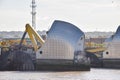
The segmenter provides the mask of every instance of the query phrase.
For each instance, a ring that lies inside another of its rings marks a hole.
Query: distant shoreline
[[[85,33],[85,37],[88,38],[97,38],[102,37],[103,38],[107,38],[114,34],[114,32],[105,32],[96,31],[92,32],[83,32]],[[0,31],[0,38],[21,38],[24,32],[25,31]],[[37,31],[39,35],[44,35],[46,32],[47,31]]]

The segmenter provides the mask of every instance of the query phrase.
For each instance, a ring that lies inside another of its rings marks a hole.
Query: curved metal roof
[[[104,41],[106,42],[111,42],[113,40],[120,40],[120,26],[118,26],[118,27],[114,35],[113,35],[109,38]]]
[[[114,33],[114,38],[119,38],[120,40],[120,26],[119,26],[115,34]]]
[[[48,38],[51,37],[57,37],[58,39],[62,39],[68,41],[66,42],[70,42],[74,47],[77,41],[78,43],[78,40],[81,39],[79,38],[85,34],[79,29],[79,28],[72,24],[64,21],[56,20],[55,20],[53,24],[48,33]]]

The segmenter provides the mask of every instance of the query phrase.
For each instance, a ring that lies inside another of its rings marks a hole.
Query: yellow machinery
[[[19,44],[21,40],[19,39],[6,39],[8,40],[3,40],[0,42],[0,46],[3,47],[8,47],[14,45],[18,45]],[[25,46],[27,44],[25,40],[24,39],[23,43]]]
[[[26,24],[26,28],[22,38],[21,40],[5,40],[1,42],[1,46],[0,50],[1,49],[3,50],[1,51],[2,55],[0,55],[0,70],[34,70],[35,66],[34,67],[35,63],[35,60],[36,54],[34,54],[44,43],[44,41],[34,29],[28,24]],[[27,45],[27,46],[23,44],[26,44],[26,41],[24,40],[27,33],[28,33],[28,35],[31,41],[33,46],[32,47],[32,48]],[[39,45],[38,46],[38,41],[41,44]],[[16,43],[16,45],[12,45],[14,44]],[[13,67],[10,67],[11,66]]]
[[[86,49],[86,52],[94,53],[98,52],[102,52],[105,51],[105,48],[103,47],[99,48],[95,48],[91,49]]]
[[[26,29],[23,35],[19,45],[12,47],[10,47],[10,50],[1,56],[0,70],[21,70],[19,71],[30,70],[90,70],[90,61],[85,54],[84,49],[84,33],[78,28],[72,24],[67,22],[61,21],[56,20],[53,24],[47,36],[46,42],[42,39],[36,31],[28,24],[26,24]],[[23,45],[22,45],[24,40],[27,33],[32,43],[32,48],[29,48]],[[73,37],[74,35],[74,39]]]
[[[26,33],[28,33],[30,39],[33,45],[35,51],[39,50],[37,49],[41,47],[40,46],[41,46],[45,43],[45,42],[34,29],[28,24],[26,24],[26,29],[20,43],[21,46],[25,37]],[[39,47],[37,44],[37,43],[39,42],[41,44]]]
[[[85,44],[87,48],[86,51],[87,52],[93,53],[102,52],[106,50],[104,46],[104,44],[99,44],[92,42],[86,42]]]
[[[0,42],[0,46],[3,47],[8,47],[12,46],[17,45],[20,43],[20,45],[25,44],[23,45],[27,45],[27,44],[26,40],[24,40],[26,33],[28,33],[30,39],[33,45],[35,51],[39,50],[37,49],[39,48],[43,45],[41,44],[44,44],[44,41],[34,29],[28,24],[26,24],[26,29],[24,33],[24,37],[23,35],[24,38],[21,39],[23,40],[17,39],[11,39],[3,40]],[[37,45],[38,41],[41,45],[39,46]]]
[[[5,51],[9,51],[9,47],[11,47],[19,44],[21,40],[19,39],[3,39],[2,41],[1,39],[0,46],[2,49],[2,51],[7,52]],[[26,40],[23,40],[23,45],[27,45]]]

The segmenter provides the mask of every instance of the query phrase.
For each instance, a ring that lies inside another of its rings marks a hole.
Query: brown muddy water
[[[47,71],[49,72],[45,71],[38,71],[36,72],[37,71],[31,72],[27,72],[11,71],[1,71],[0,74],[0,80],[120,80],[120,69],[102,69],[92,68],[91,71],[71,71],[59,72]]]

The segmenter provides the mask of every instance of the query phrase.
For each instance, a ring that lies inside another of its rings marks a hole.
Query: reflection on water
[[[90,70],[92,71],[74,71],[58,72],[42,72],[44,71],[40,72],[42,71],[36,72],[25,72],[11,71],[13,72],[9,71],[3,71],[5,72],[1,71],[0,74],[0,80],[120,80],[120,75],[119,77],[120,73],[120,70],[118,69],[97,69],[93,68],[93,69]]]

